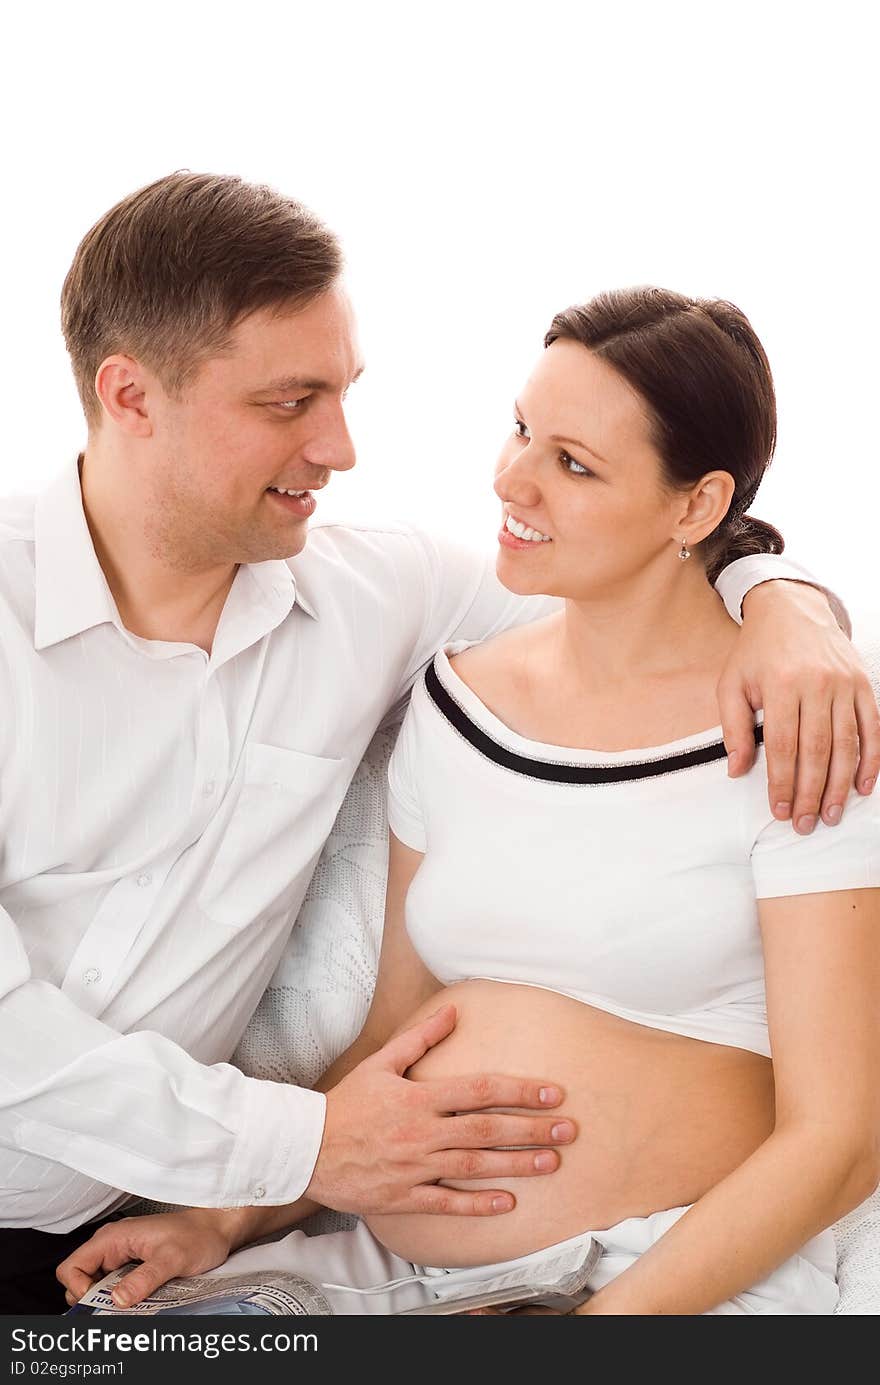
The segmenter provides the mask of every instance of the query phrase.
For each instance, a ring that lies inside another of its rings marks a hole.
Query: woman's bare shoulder
[[[505,691],[509,694],[524,679],[526,669],[533,661],[547,633],[547,627],[554,617],[547,617],[529,625],[513,628],[451,656],[449,661],[457,676],[482,699]]]

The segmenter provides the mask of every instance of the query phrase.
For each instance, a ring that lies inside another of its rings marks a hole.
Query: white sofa
[[[285,954],[232,1059],[249,1075],[310,1086],[325,1068],[354,1038],[366,1013],[374,983],[382,926],[387,856],[387,822],[385,800],[385,772],[397,727],[377,732],[354,779],[316,869]],[[880,1314],[880,1188],[863,1205],[844,1218],[836,1227],[841,1295],[837,1313]],[[336,1229],[352,1221],[335,1213],[323,1213],[304,1226],[314,1232]],[[880,699],[880,640],[871,646],[863,645]]]

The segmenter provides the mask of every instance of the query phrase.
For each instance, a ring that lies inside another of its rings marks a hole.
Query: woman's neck
[[[589,600],[567,599],[564,609],[549,631],[555,666],[568,672],[585,694],[620,695],[695,673],[717,669],[719,673],[737,638],[738,628],[697,563],[688,571],[675,571],[663,585],[652,580],[624,592],[605,593]]]

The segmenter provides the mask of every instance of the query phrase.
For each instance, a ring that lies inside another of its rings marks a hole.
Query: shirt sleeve
[[[416,711],[411,703],[398,736],[388,767],[388,816],[390,828],[398,839],[411,848],[423,853],[427,850],[427,844],[423,812],[419,798],[415,769],[416,735]]]
[[[0,1145],[6,1167],[15,1167],[17,1154],[46,1160],[45,1178],[30,1173],[15,1204],[18,1225],[62,1231],[75,1227],[110,1204],[114,1189],[162,1202],[198,1206],[228,1206],[287,1203],[299,1197],[310,1182],[323,1135],[325,1099],[321,1093],[248,1077],[229,1064],[202,1065],[169,1040],[150,1030],[121,1034],[78,1008],[58,987],[32,977],[18,929],[9,914],[0,907]]]
[[[782,555],[772,554],[755,554],[738,559],[727,565],[718,576],[715,586],[731,617],[738,622],[742,623],[742,604],[745,597],[752,588],[766,581],[781,579],[799,581],[814,586],[824,594],[840,627],[849,638],[853,634],[849,615],[843,603],[835,593],[823,585],[805,568]]]
[[[843,818],[837,826],[828,826],[820,819],[812,834],[805,836],[796,834],[790,822],[773,820],[766,805],[766,775],[756,775],[762,782],[757,786],[753,803],[754,821],[763,820],[752,838],[751,861],[756,897],[762,899],[856,889],[880,887],[880,804],[873,795],[862,796],[853,791],[845,807]]]

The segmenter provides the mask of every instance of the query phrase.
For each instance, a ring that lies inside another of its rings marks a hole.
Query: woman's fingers
[[[96,1281],[112,1270],[118,1268],[132,1258],[128,1235],[122,1228],[125,1223],[119,1222],[103,1228],[71,1253],[56,1269],[56,1278],[78,1301]]]
[[[67,1303],[71,1306],[79,1301],[92,1286],[96,1279],[103,1275],[92,1276],[80,1268],[66,1261],[56,1270],[56,1275],[65,1287]]]
[[[231,1244],[226,1213],[200,1209],[122,1219],[102,1227],[58,1266],[56,1276],[65,1288],[70,1300],[77,1303],[94,1283],[110,1272],[135,1261],[142,1262],[126,1273],[111,1292],[119,1307],[128,1307],[144,1298],[169,1279],[182,1275],[198,1273],[217,1266],[229,1255]]]
[[[180,1268],[175,1255],[157,1251],[152,1257],[146,1260],[120,1279],[110,1292],[115,1304],[121,1308],[128,1308],[142,1301],[163,1284],[180,1273]]]

